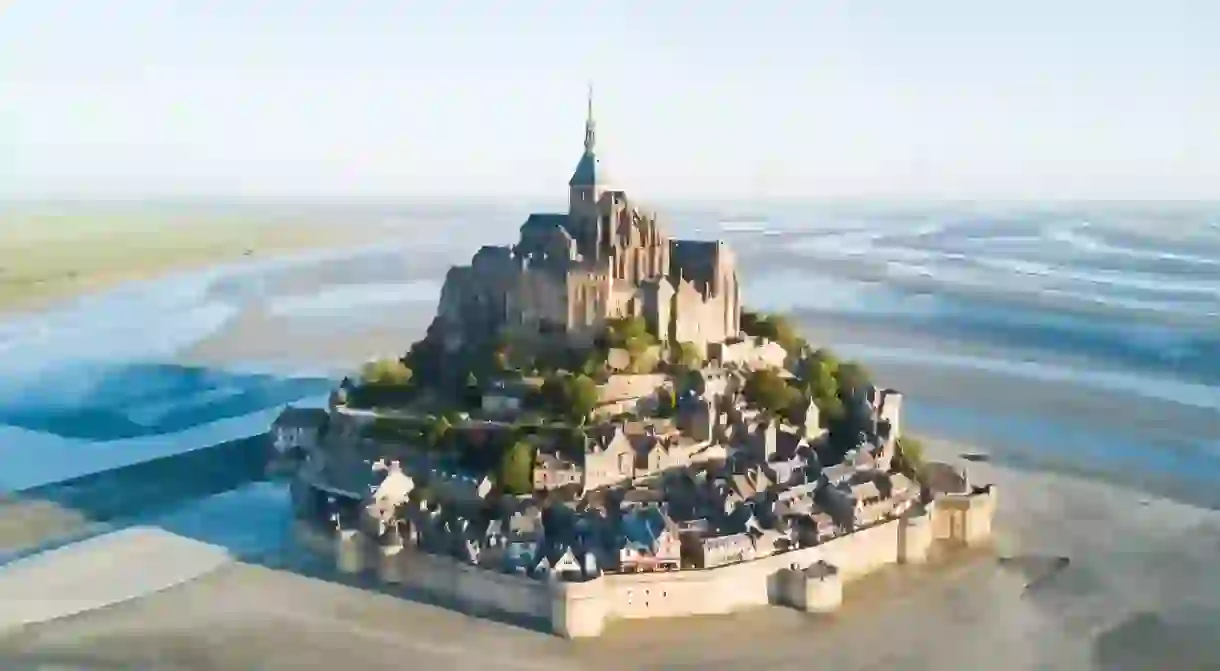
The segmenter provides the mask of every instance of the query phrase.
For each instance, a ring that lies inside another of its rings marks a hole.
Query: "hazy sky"
[[[306,198],[401,198],[515,194],[561,198],[581,148],[586,81],[594,81],[601,154],[619,186],[650,198],[762,199],[783,197],[1072,198],[1220,198],[1220,0],[788,0],[777,2],[726,0],[624,2],[449,0],[0,0],[0,194],[32,197],[182,195]]]

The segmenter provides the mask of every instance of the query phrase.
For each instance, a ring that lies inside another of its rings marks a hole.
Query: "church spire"
[[[587,100],[587,114],[585,130],[584,148],[586,154],[591,154],[594,152],[595,138],[595,122],[593,116],[593,88],[591,82],[588,87]]]

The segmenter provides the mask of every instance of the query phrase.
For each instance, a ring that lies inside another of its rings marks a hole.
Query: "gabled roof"
[[[324,425],[328,417],[326,409],[290,406],[286,406],[272,423],[276,427],[308,428],[306,429],[319,428]]]
[[[531,213],[521,227],[521,229],[543,229],[558,228],[567,231],[567,227],[569,220],[568,215],[564,213]]]
[[[629,514],[623,516],[621,523],[621,533],[627,546],[643,549],[649,552],[655,552],[662,533],[666,531],[676,534],[678,530],[671,519],[662,511],[653,505],[645,508],[638,509]]]

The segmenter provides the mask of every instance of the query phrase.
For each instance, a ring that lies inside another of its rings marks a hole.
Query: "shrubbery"
[[[897,439],[895,458],[892,464],[893,469],[903,473],[914,479],[921,480],[925,464],[925,454],[923,444],[916,439],[908,436],[904,436]]]
[[[361,368],[361,383],[368,385],[408,385],[413,377],[413,371],[400,359],[394,358],[392,359],[382,359],[368,362]]]
[[[785,316],[768,314],[743,310],[741,314],[740,324],[742,332],[749,336],[766,338],[776,342],[786,350],[790,357],[798,357],[807,346],[805,341],[799,336],[795,328]]]
[[[596,382],[588,376],[553,373],[544,381],[541,391],[541,397],[546,407],[556,414],[576,424],[583,424],[596,406],[598,399],[598,387]]]
[[[525,440],[517,439],[503,452],[497,475],[497,481],[504,492],[510,494],[525,494],[531,492],[533,488],[533,470],[535,457],[533,444]]]

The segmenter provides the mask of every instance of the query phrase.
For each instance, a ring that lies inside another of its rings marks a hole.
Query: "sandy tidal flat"
[[[1213,324],[1220,313],[1220,229],[1205,226],[1215,210],[1182,217],[1188,237],[1165,237],[1174,213],[1069,210],[982,212],[950,210],[853,213],[792,212],[753,230],[715,230],[713,213],[688,222],[677,212],[671,230],[727,237],[740,257],[748,305],[793,312],[812,340],[865,360],[883,381],[905,392],[904,429],[987,447],[995,463],[970,465],[978,479],[1002,485],[998,559],[965,562],[935,576],[897,570],[854,588],[850,606],[826,621],[775,608],[720,618],[616,625],[604,639],[573,645],[538,634],[267,567],[232,564],[182,586],[2,637],[0,649],[16,658],[107,662],[111,668],[272,669],[362,664],[366,668],[796,668],[1215,669],[1220,585],[1209,579],[1219,541],[1214,483],[1220,475],[1220,344]],[[285,263],[265,259],[136,283],[44,313],[0,322],[0,480],[38,483],[72,470],[91,471],[260,431],[281,404],[315,396],[331,375],[369,357],[401,352],[428,322],[448,264],[468,259],[478,242],[508,242],[528,210],[516,207],[505,216],[461,210],[442,222],[408,217],[409,236],[381,236],[379,248]],[[161,529],[281,565],[293,559],[278,555],[288,502],[272,487],[195,502],[153,523]],[[27,547],[89,526],[76,512],[33,501],[0,509],[0,547]],[[1068,471],[1130,484],[1130,489],[1061,474]],[[107,267],[144,266],[118,255]]]
[[[337,224],[224,217],[186,217],[116,216],[103,213],[89,214],[54,214],[0,215],[0,312],[42,308],[59,300],[103,290],[124,282],[152,279],[171,272],[203,268],[223,263],[266,258],[294,251],[351,246],[379,241],[394,235],[387,227],[375,225],[347,226]]]
[[[809,617],[781,607],[721,617],[615,624],[602,639],[578,643],[280,569],[235,564],[183,585],[127,603],[13,633],[0,641],[0,648],[13,659],[80,662],[165,668],[280,669],[357,664],[366,669],[397,669],[407,662],[420,668],[589,669],[659,668],[808,668],[811,662],[837,669],[1206,669],[1220,666],[1220,584],[1207,579],[1220,537],[1220,513],[1142,495],[1135,491],[1063,475],[1023,472],[977,463],[968,465],[975,481],[993,481],[1002,488],[995,551],[932,570],[901,569],[850,587],[846,609],[832,618]],[[943,443],[932,446],[935,454],[952,457],[962,448]]]

